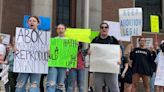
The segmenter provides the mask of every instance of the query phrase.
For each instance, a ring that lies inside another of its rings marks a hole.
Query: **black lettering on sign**
[[[15,66],[14,69],[15,71],[19,71],[23,70],[23,69],[22,65],[20,61],[16,62],[14,62]]]
[[[19,39],[22,39],[24,43],[31,43],[29,42],[36,43],[37,42],[43,44],[47,44],[47,40],[48,42],[47,38],[47,34],[45,31],[44,33],[41,31],[31,31],[27,29],[28,30],[23,30],[22,27],[19,31],[17,38],[17,41],[19,41]]]
[[[36,31],[32,31],[31,34],[31,39],[33,43],[37,42],[38,37],[37,36],[37,32]]]
[[[24,42],[26,43],[30,43],[31,42],[29,34],[30,34],[30,31],[28,30],[23,31],[25,32]]]
[[[76,56],[75,55],[71,55],[71,57],[67,64],[66,64],[68,67],[72,65],[72,63],[73,65],[76,60]]]
[[[41,38],[42,32],[43,31],[39,31],[38,38],[38,43],[39,41],[43,44],[44,44],[42,40]],[[45,44],[47,44],[47,33],[45,33],[46,37],[45,35],[45,41],[46,43]]]
[[[28,59],[28,61],[24,61],[25,65],[24,67],[25,67],[24,71],[27,71],[34,72],[34,66],[33,65],[35,64],[31,63]]]
[[[19,33],[17,38],[17,41],[19,41],[19,37],[22,37],[23,40],[24,40],[23,33],[22,29],[20,29]],[[20,39],[21,39],[21,38]]]
[[[40,52],[42,51],[38,51],[24,50],[17,50],[15,53],[15,58],[17,59],[24,60],[28,60],[41,61],[47,61],[48,59],[48,52],[46,51]]]
[[[67,45],[67,40],[64,40],[64,44],[63,42],[65,48]]]
[[[77,42],[75,41],[73,41],[73,47],[76,47],[77,46]]]
[[[21,58],[19,56],[19,51],[17,49],[14,54],[14,58],[19,58],[17,59]]]
[[[77,42],[75,40],[71,40],[65,39],[67,40],[64,40],[63,44],[64,46],[73,47],[77,46]]]
[[[48,52],[44,52],[44,60],[47,61],[48,61]],[[43,63],[44,63],[44,62],[43,61]]]
[[[55,60],[59,59],[58,58],[59,50],[57,46],[54,51],[51,53],[50,58],[50,59]]]

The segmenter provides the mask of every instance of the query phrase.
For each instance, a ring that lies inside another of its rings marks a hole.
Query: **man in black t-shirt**
[[[146,42],[144,37],[140,37],[139,39],[139,43],[140,47],[136,48],[133,48],[135,49],[131,52],[130,57],[130,58],[133,62],[132,63],[132,73],[133,71],[132,80],[132,92],[136,92],[136,89],[138,85],[138,83],[140,79],[141,76],[142,79],[144,84],[145,92],[150,92],[150,86],[149,84],[150,76],[152,76],[153,71],[152,66],[152,62],[153,62],[151,54],[149,50],[145,48],[145,42]]]
[[[94,75],[94,92],[103,92],[102,87],[103,89],[104,84],[110,91],[111,92],[119,92],[118,79],[118,74],[110,73],[95,72],[93,73]],[[93,39],[92,43],[107,44],[119,44],[118,40],[114,37],[113,36],[109,36],[108,34],[109,26],[107,23],[101,23],[100,26],[100,33],[98,37],[97,35],[97,37]]]

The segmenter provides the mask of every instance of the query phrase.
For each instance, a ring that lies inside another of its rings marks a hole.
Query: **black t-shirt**
[[[133,73],[137,73],[145,75],[151,76],[153,72],[152,66],[152,62],[153,62],[151,54],[149,50],[148,49],[136,48],[131,52],[130,57],[130,59],[133,60],[132,67]]]
[[[99,36],[95,37],[92,41],[92,43],[96,43],[105,44],[119,44],[118,40],[114,37],[112,36],[108,36],[107,38],[103,39]]]
[[[156,52],[154,51],[152,51],[151,54],[153,62],[152,63],[153,72],[156,72],[157,65],[155,61],[156,56]]]

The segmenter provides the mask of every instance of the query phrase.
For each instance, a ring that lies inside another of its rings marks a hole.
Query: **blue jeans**
[[[20,73],[17,78],[16,91],[14,92],[26,92],[26,86],[29,76],[30,78],[30,85],[29,92],[39,92],[39,87],[41,74],[26,73]]]
[[[77,80],[77,85],[79,89],[79,91],[77,92],[84,92],[84,75],[85,77],[84,73],[85,75],[85,70],[83,69],[78,70],[72,69],[69,71],[68,80],[68,85],[67,92],[74,92],[73,89],[75,88],[75,84]]]
[[[59,68],[49,67],[47,79],[46,90],[46,92],[61,92],[65,91],[65,84],[64,83],[66,75],[66,68]]]
[[[150,79],[150,92],[155,92],[155,84],[154,86],[155,78],[155,71]]]

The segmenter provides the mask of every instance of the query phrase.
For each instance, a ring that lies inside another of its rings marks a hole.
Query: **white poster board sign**
[[[146,44],[146,48],[149,48],[153,46],[153,38],[145,38],[146,42],[145,46]],[[139,38],[137,38],[137,47],[139,47]]]
[[[142,8],[123,8],[119,9],[119,18],[121,31],[121,35],[124,36],[138,36],[142,35],[142,23],[143,25],[142,20]]]
[[[48,50],[49,46],[50,32],[48,31],[33,31],[30,29],[18,28],[17,26],[16,31],[16,50],[14,60],[14,72],[29,73],[43,73],[47,74],[48,72],[48,67],[47,63],[48,59]]]
[[[164,56],[163,55],[159,57],[158,65],[156,75],[155,81],[155,85],[162,86],[164,86],[164,71],[163,67],[164,69],[164,64],[163,59],[164,61]],[[160,54],[162,54],[161,52]]]
[[[121,36],[120,23],[118,22],[109,21],[105,21],[103,22],[108,23],[109,27],[109,35],[112,36],[116,37],[118,39],[116,40],[126,41],[130,41],[130,36]]]
[[[8,34],[0,33],[0,34],[3,38],[2,43],[5,44],[9,44],[10,42],[10,35]]]
[[[120,69],[120,65],[119,67],[118,62],[119,62],[121,57],[120,56],[120,46],[118,45],[102,44],[91,44],[90,50],[91,48],[90,63],[90,71],[92,72],[96,72],[111,73],[116,73],[118,74]]]
[[[8,78],[8,73],[9,65],[3,65],[5,64],[2,65],[3,69],[1,73],[0,71],[0,77],[2,78],[1,81],[3,81],[4,85],[5,84],[9,81]]]

